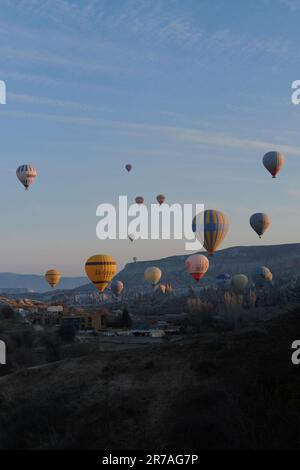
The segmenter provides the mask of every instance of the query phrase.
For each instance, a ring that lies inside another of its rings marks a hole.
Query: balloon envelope
[[[203,255],[195,254],[188,257],[185,263],[188,273],[197,281],[204,277],[205,273],[208,271],[209,267],[209,261],[207,257]]]
[[[196,235],[198,239],[202,244],[209,254],[213,254],[218,248],[224,240],[228,232],[229,224],[227,216],[223,213],[217,210],[206,210],[198,214],[194,217],[192,225],[192,230]]]
[[[95,286],[96,286],[100,293],[104,291],[114,276],[116,272],[117,268],[117,264],[113,257],[108,255],[102,254],[98,254],[100,255],[95,255],[89,258],[85,264],[85,270],[88,277]]]
[[[252,273],[252,278],[254,282],[257,287],[262,287],[269,282],[271,282],[273,278],[273,275],[269,268],[268,268],[264,266],[260,266],[255,268]]]
[[[270,225],[270,219],[268,215],[264,213],[254,213],[250,218],[250,224],[253,229],[258,235],[261,239],[262,236],[269,227]]]
[[[285,157],[283,153],[275,151],[273,151],[265,154],[263,158],[263,163],[265,167],[271,174],[273,178],[276,178],[276,176],[281,169],[285,163]]]
[[[232,285],[234,290],[237,292],[241,293],[247,286],[249,281],[247,276],[243,274],[238,274],[232,277]]]
[[[111,284],[111,289],[113,293],[117,296],[118,296],[122,293],[124,286],[122,282],[118,280],[119,281],[113,281]]]
[[[130,172],[132,169],[132,165],[131,164],[127,164],[125,167],[128,172]]]
[[[56,286],[59,282],[61,278],[61,273],[58,271],[53,269],[46,271],[45,277],[47,281],[52,288],[56,287]]]
[[[156,198],[159,204],[160,205],[164,203],[166,199],[166,197],[164,195],[160,194],[156,197]]]
[[[135,202],[138,204],[143,204],[144,202],[144,197],[140,196],[138,196],[135,198]]]
[[[145,280],[152,284],[154,286],[160,281],[162,274],[161,270],[157,267],[153,266],[151,267],[149,267],[145,270],[144,275]]]
[[[230,285],[231,283],[231,275],[227,273],[220,273],[216,278],[216,284],[220,287],[226,287]]]
[[[27,191],[28,189],[33,182],[37,176],[37,172],[33,165],[22,165],[17,169],[16,174],[19,180],[24,186]]]

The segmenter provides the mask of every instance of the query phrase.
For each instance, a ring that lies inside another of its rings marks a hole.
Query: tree
[[[123,310],[122,317],[122,323],[123,327],[128,328],[130,328],[132,325],[132,320],[128,311],[125,307]]]
[[[62,324],[59,329],[58,333],[62,340],[67,343],[72,343],[74,340],[76,333],[76,331],[73,325],[69,324]]]

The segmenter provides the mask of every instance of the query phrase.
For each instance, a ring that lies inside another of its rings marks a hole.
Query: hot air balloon
[[[242,293],[247,286],[249,281],[248,280],[247,276],[243,274],[238,274],[232,277],[232,286],[234,290],[238,293]]]
[[[132,243],[135,239],[135,235],[133,234],[129,234],[128,237],[128,238]]]
[[[229,224],[227,216],[223,213],[217,210],[205,210],[205,211],[196,215],[193,220],[192,227],[193,231],[196,235],[198,239],[203,245],[210,255],[214,255],[213,254],[224,240],[228,232]]]
[[[158,284],[161,278],[162,274],[161,270],[158,267],[152,266],[150,267],[149,267],[145,270],[144,275],[145,280],[150,283],[153,287]]]
[[[209,262],[208,258],[203,255],[195,254],[188,257],[185,263],[186,267],[187,270],[192,277],[197,281],[204,277],[205,274],[208,270],[209,266]]]
[[[263,213],[254,213],[250,218],[250,224],[253,229],[259,236],[260,239],[264,233],[268,228],[270,225],[270,219],[268,215]]]
[[[104,291],[113,278],[115,274],[117,269],[117,265],[115,261],[112,256],[102,254],[91,256],[86,262],[85,267],[86,273],[91,282],[96,286],[100,293],[104,292]]]
[[[123,290],[124,286],[122,282],[118,280],[111,282],[111,289],[114,295],[117,296],[121,295],[121,294]]]
[[[271,151],[271,152],[266,153],[263,158],[263,163],[265,167],[271,174],[273,178],[276,178],[276,176],[279,172],[285,163],[285,157],[283,153],[275,151]]]
[[[156,198],[159,204],[160,205],[164,203],[166,199],[166,197],[162,194],[158,194]]]
[[[126,166],[125,167],[128,172],[130,172],[132,169],[132,165],[130,164],[126,164]]]
[[[137,196],[135,199],[136,204],[140,204],[139,205],[144,203],[144,197],[140,196]]]
[[[37,172],[35,168],[31,165],[22,165],[17,169],[16,174],[20,182],[24,185],[26,191],[29,187],[33,182],[37,176]]]
[[[216,278],[216,282],[217,286],[222,287],[220,288],[225,288],[230,286],[231,282],[231,275],[227,273],[220,273]]]
[[[252,273],[252,278],[254,282],[257,287],[262,287],[266,284],[272,281],[273,277],[273,275],[269,268],[268,268],[264,266],[260,266],[255,268]]]
[[[58,271],[53,269],[46,271],[45,277],[47,281],[52,288],[56,287],[56,286],[60,281],[61,277],[61,273]]]

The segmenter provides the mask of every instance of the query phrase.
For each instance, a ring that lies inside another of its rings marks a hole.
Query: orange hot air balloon
[[[104,292],[104,291],[113,278],[116,272],[117,268],[117,264],[113,257],[108,255],[102,254],[91,256],[86,262],[85,265],[85,270],[88,277],[95,286],[96,286],[100,293]]]
[[[135,199],[136,204],[140,204],[139,205],[144,203],[144,197],[140,196],[137,196]]]
[[[207,257],[203,255],[195,254],[188,257],[185,263],[187,270],[192,277],[197,281],[204,277],[209,268],[209,261]]]
[[[156,198],[159,204],[160,205],[164,203],[166,199],[166,197],[162,194],[158,194]]]
[[[61,277],[61,273],[58,271],[53,269],[46,271],[45,277],[47,281],[52,288],[56,287],[56,286],[60,281]]]

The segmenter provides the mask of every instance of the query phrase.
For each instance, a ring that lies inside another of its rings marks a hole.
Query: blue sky
[[[41,273],[53,266],[67,275],[82,275],[84,260],[96,252],[113,254],[121,267],[135,255],[141,260],[184,253],[184,241],[100,242],[96,237],[96,207],[103,202],[115,203],[120,193],[131,198],[142,193],[147,202],[154,201],[155,195],[164,192],[170,202],[196,202],[227,212],[230,222],[230,231],[224,246],[261,243],[249,226],[249,216],[254,212],[268,212],[273,222],[263,240],[265,244],[299,242],[300,191],[299,187],[300,149],[299,138],[300,106],[291,105],[291,83],[300,77],[299,21],[300,0],[254,0],[246,3],[235,0],[103,0],[1,0],[0,29],[0,79],[5,80],[8,92],[6,105],[0,105],[1,169],[0,201],[1,219],[0,271]],[[275,149],[283,150],[288,161],[278,180],[273,181],[261,164],[263,153]],[[35,164],[39,175],[30,191],[25,193],[15,177],[16,166],[25,163]],[[131,162],[135,169],[128,175],[124,170],[124,164]]]

